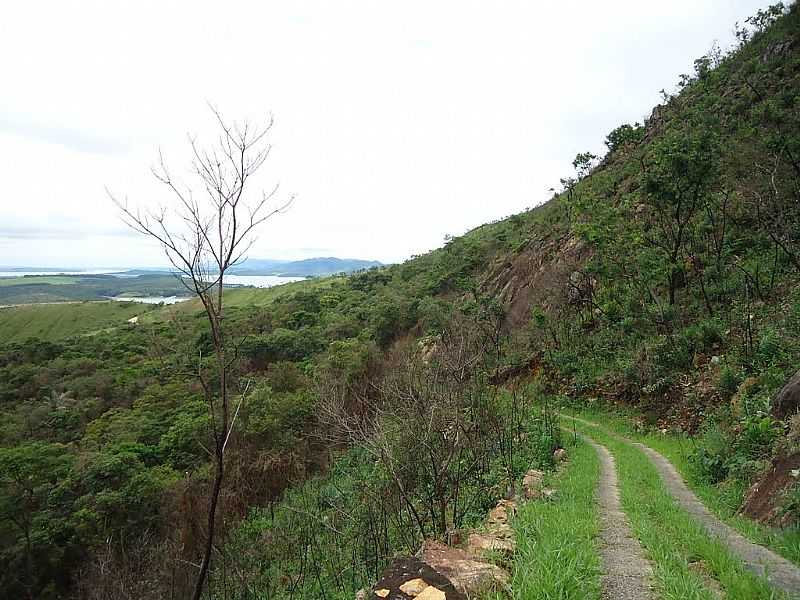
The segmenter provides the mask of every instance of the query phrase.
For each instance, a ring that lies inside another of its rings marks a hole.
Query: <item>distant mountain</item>
[[[319,257],[295,261],[288,261],[268,259],[254,259],[250,258],[229,271],[233,274],[242,275],[270,275],[300,277],[314,277],[325,276],[344,272],[348,273],[364,269],[383,266],[381,262],[377,261],[357,259],[345,259],[333,257]]]

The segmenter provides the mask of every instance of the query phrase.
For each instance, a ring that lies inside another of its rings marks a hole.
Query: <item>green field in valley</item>
[[[17,342],[32,338],[38,338],[51,341],[77,335],[84,335],[103,329],[124,325],[132,316],[144,316],[143,322],[160,322],[175,316],[186,315],[202,310],[198,299],[166,306],[129,302],[106,301],[66,302],[50,304],[37,304],[12,306],[0,309],[0,341],[5,342]],[[296,282],[268,288],[244,288],[225,290],[226,306],[232,308],[266,306],[277,298],[291,293],[321,289],[332,285],[338,278],[331,277]]]
[[[50,341],[126,324],[129,318],[159,309],[157,306],[129,302],[101,301],[91,302],[32,305],[10,307],[0,309],[0,339],[4,343],[21,341],[32,338],[38,338]]]

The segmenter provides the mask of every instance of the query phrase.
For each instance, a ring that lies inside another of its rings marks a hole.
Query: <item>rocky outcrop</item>
[[[364,592],[363,597],[372,600],[409,600],[413,598],[420,600],[466,600],[466,596],[457,590],[449,580],[430,565],[416,557],[407,557],[394,560],[384,572],[381,578],[374,587],[372,593],[368,596]]]
[[[569,303],[570,275],[581,268],[589,259],[592,253],[591,248],[579,238],[575,236],[567,236],[562,238],[531,239],[526,242],[525,247],[511,257],[499,260],[490,266],[485,277],[480,284],[481,291],[498,299],[506,310],[506,324],[510,327],[518,327],[530,321],[531,306],[540,306],[546,311]]]
[[[458,591],[468,596],[480,590],[486,590],[504,587],[509,582],[509,575],[505,570],[474,555],[463,549],[450,547],[432,540],[427,540],[417,555],[421,560],[449,579]]]
[[[760,60],[764,63],[767,63],[776,58],[781,57],[789,53],[793,46],[793,40],[783,40],[769,45],[763,53]]]
[[[800,408],[800,371],[797,371],[789,380],[779,392],[773,401],[772,406],[772,413],[778,419],[783,420],[798,412]]]

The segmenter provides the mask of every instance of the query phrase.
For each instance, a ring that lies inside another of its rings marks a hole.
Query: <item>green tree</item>
[[[57,547],[49,542],[48,520],[45,515],[49,508],[50,499],[58,496],[54,491],[68,478],[73,462],[72,456],[64,445],[41,442],[30,442],[11,448],[0,448],[0,539],[3,540],[0,585],[9,596],[39,597],[41,586],[51,578],[49,561],[57,557]]]
[[[652,212],[651,226],[644,236],[647,242],[659,251],[666,260],[666,274],[670,306],[675,304],[677,290],[685,280],[685,249],[692,231],[691,223],[713,186],[719,158],[717,138],[710,129],[700,126],[689,130],[669,133],[652,144],[643,172],[645,198]]]

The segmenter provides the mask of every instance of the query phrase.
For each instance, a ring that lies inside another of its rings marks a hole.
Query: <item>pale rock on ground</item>
[[[451,581],[455,588],[464,594],[469,595],[474,591],[495,586],[501,587],[508,584],[509,576],[507,572],[498,566],[482,561],[464,550],[456,548],[452,548],[435,541],[426,540],[418,555],[419,559],[428,564]]]
[[[541,497],[544,477],[544,474],[540,471],[531,468],[525,475],[523,479],[523,492],[525,499],[537,499]]]

